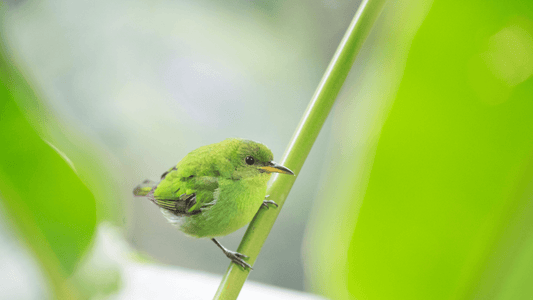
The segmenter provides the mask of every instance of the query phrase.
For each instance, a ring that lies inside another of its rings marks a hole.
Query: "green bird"
[[[232,138],[221,142],[201,147],[187,154],[178,164],[162,174],[161,179],[158,183],[147,180],[135,188],[133,192],[135,196],[146,196],[159,207],[167,220],[188,235],[200,238],[209,238],[235,263],[245,268],[252,268],[244,259],[248,257],[243,254],[226,249],[214,238],[229,234],[249,223],[257,212],[263,206],[267,208],[269,204],[279,206],[272,200],[265,200],[267,184],[272,172],[294,175],[292,171],[285,167],[273,162],[273,155],[270,149],[262,143],[244,139]]]

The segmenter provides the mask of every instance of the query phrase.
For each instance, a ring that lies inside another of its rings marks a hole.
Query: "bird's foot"
[[[236,264],[239,265],[245,269],[248,269],[246,268],[253,270],[253,268],[246,262],[242,259],[246,259],[249,257],[245,255],[238,252],[230,251],[231,250],[227,250],[223,253]]]
[[[279,207],[277,203],[272,200],[264,200],[262,204],[262,207],[264,207],[268,209],[269,208],[268,204],[272,204],[273,205],[277,207],[275,208]]]
[[[249,257],[245,255],[240,253],[229,250],[224,247],[214,238],[210,239],[219,247],[228,258],[232,260],[232,262],[242,267],[246,270],[247,268],[253,270],[253,268],[247,263],[243,260],[248,258]]]
[[[200,211],[205,211],[209,209],[211,209],[211,207],[215,205],[217,201],[216,200],[216,199],[208,203],[203,204],[201,208],[200,207]]]

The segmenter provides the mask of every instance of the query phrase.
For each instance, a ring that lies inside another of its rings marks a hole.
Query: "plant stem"
[[[293,171],[297,176],[274,175],[266,193],[280,205],[277,209],[260,209],[250,224],[237,250],[238,252],[249,256],[248,263],[253,265],[284,203],[286,198],[310,151],[327,117],[360,49],[381,11],[386,0],[363,0],[338,47],[305,112],[288,146],[280,163]],[[231,263],[213,299],[220,300],[236,299],[250,271]]]

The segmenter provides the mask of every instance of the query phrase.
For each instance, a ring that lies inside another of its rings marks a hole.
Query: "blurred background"
[[[0,191],[0,299],[103,299],[198,298],[203,288],[212,296],[229,262],[211,241],[189,238],[168,224],[157,208],[145,198],[133,198],[132,189],[145,178],[156,179],[191,150],[234,136],[265,142],[279,160],[360,1],[327,0],[311,1],[169,1],[4,0],[1,4]],[[303,291],[334,299],[529,299],[533,298],[533,63],[533,1],[436,1],[409,0],[388,2],[356,60],[333,109],[248,279],[284,289],[285,295],[307,296],[290,290]],[[236,250],[245,228],[221,239],[226,247]]]

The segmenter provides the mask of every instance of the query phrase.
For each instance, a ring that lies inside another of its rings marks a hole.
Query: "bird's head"
[[[293,175],[295,174],[289,169],[274,162],[273,159],[273,155],[271,151],[268,147],[261,143],[249,140],[241,139],[232,139],[234,144],[231,152],[229,156],[229,159],[234,168],[233,174],[232,178],[245,178],[254,177],[260,175],[268,175],[272,173],[279,173]]]

